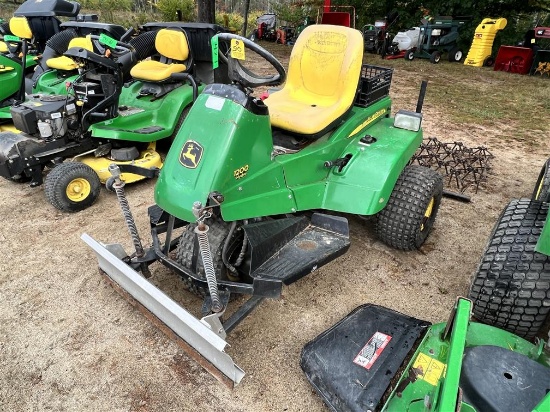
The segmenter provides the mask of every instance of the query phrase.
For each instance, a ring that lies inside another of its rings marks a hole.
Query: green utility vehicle
[[[349,247],[348,222],[342,214],[374,216],[378,237],[388,245],[404,250],[413,250],[421,247],[431,230],[441,201],[443,180],[438,173],[424,167],[406,165],[422,141],[421,114],[424,86],[415,112],[400,110],[392,117],[389,93],[392,70],[363,64],[363,39],[360,31],[336,25],[312,25],[303,30],[292,50],[286,83],[262,101],[251,93],[251,88],[285,83],[286,71],[271,53],[249,40],[229,33],[218,34],[213,44],[215,56],[222,43],[231,45],[228,65],[231,84],[211,84],[206,87],[192,107],[168,154],[155,187],[155,205],[149,208],[153,244],[151,248],[143,248],[120,181],[114,183],[137,253],[128,256],[120,244],[102,245],[86,234],[81,237],[97,254],[101,271],[182,339],[194,354],[214,365],[214,373],[229,384],[239,383],[244,373],[224,351],[226,335],[265,298],[279,298],[283,286],[294,282],[344,253]],[[205,316],[199,321],[135,271],[148,274],[150,264],[157,260],[176,272],[191,291],[204,298]],[[274,67],[268,75],[259,76],[244,62],[246,54],[254,52]],[[251,297],[221,323],[231,294],[245,294]]]
[[[389,412],[418,411],[515,412],[541,412],[550,410],[550,343],[542,341],[533,344],[512,333],[487,325],[470,321],[472,302],[463,298],[459,298],[447,322],[434,325],[396,312],[389,309],[370,304],[359,307],[335,325],[307,344],[302,351],[301,366],[309,380],[331,410],[341,412],[385,411]]]
[[[417,47],[411,48],[405,52],[404,59],[410,61],[416,58],[430,59],[431,63],[435,64],[439,63],[443,54],[447,53],[449,62],[460,62],[464,55],[463,51],[458,44],[459,30],[464,24],[466,20],[460,19],[453,19],[452,17],[443,16],[435,18],[432,22],[424,19],[420,28],[420,35]]]

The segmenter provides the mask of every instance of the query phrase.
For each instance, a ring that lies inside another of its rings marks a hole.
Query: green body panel
[[[550,223],[549,225],[550,212],[546,218],[545,223],[542,230],[535,248],[536,252],[550,256]]]
[[[6,106],[1,108],[0,109],[0,119],[10,119],[10,122],[12,118],[10,110],[11,106]],[[1,123],[5,123],[7,122],[3,122]]]
[[[390,412],[417,411],[438,411],[443,412],[456,410],[457,395],[464,348],[485,345],[497,346],[520,353],[546,366],[550,366],[550,360],[542,351],[540,346],[535,345],[509,332],[485,324],[470,322],[471,301],[459,299],[452,329],[450,335],[445,341],[441,339],[447,323],[436,324],[431,327],[422,341],[396,386],[408,376],[410,370],[420,356],[432,358],[444,365],[444,372],[436,379],[433,374],[429,383],[424,376],[417,377],[416,381],[408,383],[401,396],[397,396],[394,390],[382,410]],[[472,406],[462,402],[460,411],[476,412]],[[550,400],[550,393],[538,405],[547,405]],[[431,408],[425,408],[424,400],[428,397]]]
[[[295,206],[290,191],[286,188],[282,166],[271,160],[272,144],[269,117],[252,114],[240,105],[232,101],[211,95],[201,94],[193,105],[166,158],[163,169],[155,187],[155,201],[161,208],[183,220],[194,221],[191,209],[196,200],[206,205],[208,194],[214,191],[219,191],[225,196],[222,211],[225,220],[234,220],[244,213],[246,217],[263,216],[265,211],[272,215],[291,211]],[[188,141],[196,142],[203,148],[202,155],[195,168],[184,167],[180,162],[180,157]],[[235,172],[242,168],[247,168],[246,177],[236,178]],[[223,107],[213,108],[216,102]]]
[[[159,140],[168,137],[172,134],[185,107],[192,103],[192,88],[187,85],[181,86],[158,99],[152,101],[152,96],[147,96],[137,99],[143,82],[134,82],[128,87],[124,87],[119,98],[119,109],[124,106],[128,107],[128,116],[120,115],[113,119],[95,123],[90,128],[92,137],[142,142],[146,143]],[[145,133],[138,131],[152,127],[159,127],[157,131]],[[199,94],[205,86],[199,86]],[[119,114],[125,112],[119,110]]]
[[[15,69],[8,71],[4,72],[0,72],[0,102],[7,98],[11,97],[13,95],[19,90],[21,82],[22,76],[22,66],[18,63],[11,59],[5,56],[0,54],[0,65],[7,67],[12,67]]]
[[[58,70],[48,70],[40,75],[36,82],[36,84],[33,88],[33,93],[49,94],[58,95],[64,95],[67,93],[67,89],[66,84],[71,83],[78,77],[78,74],[73,74],[70,76],[60,76]]]
[[[191,110],[167,157],[155,190],[155,199],[158,205],[178,218],[188,221],[195,220],[190,210],[195,200],[205,204],[209,193],[216,191],[225,196],[220,210],[225,221],[290,213],[314,209],[321,209],[365,215],[376,213],[384,207],[400,173],[422,141],[422,131],[414,132],[393,128],[393,118],[387,118],[391,108],[391,101],[388,97],[367,108],[354,107],[340,127],[315,141],[296,153],[279,155],[272,158],[273,147],[269,117],[250,113],[238,103],[217,96],[201,95]],[[190,140],[197,142],[204,149],[199,165],[193,169],[183,166],[179,160],[185,143]],[[351,159],[341,172],[338,167],[326,168],[323,163],[341,158],[351,154]],[[370,146],[359,142],[367,133],[378,140]],[[209,99],[224,103],[220,110],[208,108]]]
[[[393,128],[393,118],[387,118],[383,112],[389,113],[391,102],[388,98],[366,108],[354,107],[346,123],[329,136],[325,136],[297,153],[278,156],[275,160],[283,164],[286,180],[295,197],[298,211],[317,209],[323,209],[363,215],[371,215],[377,213],[385,206],[399,175],[422,141],[422,133]],[[341,171],[336,167],[329,169],[323,166],[325,161],[343,157],[351,154],[351,159]],[[350,134],[369,117],[379,115],[369,124],[349,138]],[[368,134],[376,138],[376,143],[370,145],[362,144],[359,140]]]

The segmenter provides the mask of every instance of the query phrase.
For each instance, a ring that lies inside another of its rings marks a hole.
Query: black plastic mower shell
[[[465,349],[460,380],[464,401],[473,406],[479,411],[489,412],[512,411],[532,411],[540,401],[550,390],[550,368],[544,366],[522,354],[498,346],[478,346]]]
[[[36,17],[59,16],[66,17],[76,17],[80,10],[80,4],[76,2],[61,0],[26,0],[14,13],[15,16]]]
[[[399,378],[399,369],[406,359],[414,354],[413,348],[418,339],[424,336],[430,323],[397,312],[377,305],[367,304],[357,308],[339,322],[306,345],[302,352],[300,364],[310,382],[333,411],[359,412],[374,411],[382,400],[394,378]]]
[[[122,36],[126,33],[126,29],[122,26],[115,24],[98,22],[86,21],[68,21],[61,24],[60,26],[62,29],[73,28],[77,32],[79,36],[85,36],[90,34],[95,35],[107,34],[117,40],[120,40]]]

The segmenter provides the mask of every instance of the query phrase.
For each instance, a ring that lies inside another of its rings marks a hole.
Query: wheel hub
[[[91,186],[89,182],[85,179],[81,178],[74,179],[67,185],[66,194],[69,200],[76,202],[82,201],[88,197],[91,191]]]

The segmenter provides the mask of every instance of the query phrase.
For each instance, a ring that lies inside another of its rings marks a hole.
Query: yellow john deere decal
[[[235,170],[234,170],[233,174],[235,179],[237,179],[237,180],[242,178],[245,177],[249,169],[249,165],[247,164],[245,165]]]
[[[183,146],[180,156],[179,161],[184,167],[193,169],[197,167],[202,157],[203,151],[203,147],[196,142],[192,140],[188,140]]]
[[[350,135],[347,137],[349,138],[353,136],[359,132],[362,129],[374,121],[378,118],[386,114],[386,109],[381,109],[376,112],[372,115],[367,118],[364,122],[354,129]]]
[[[438,360],[428,356],[420,352],[412,367],[421,371],[419,374],[419,378],[425,381],[434,386],[437,385],[440,378],[444,373],[446,365]]]

